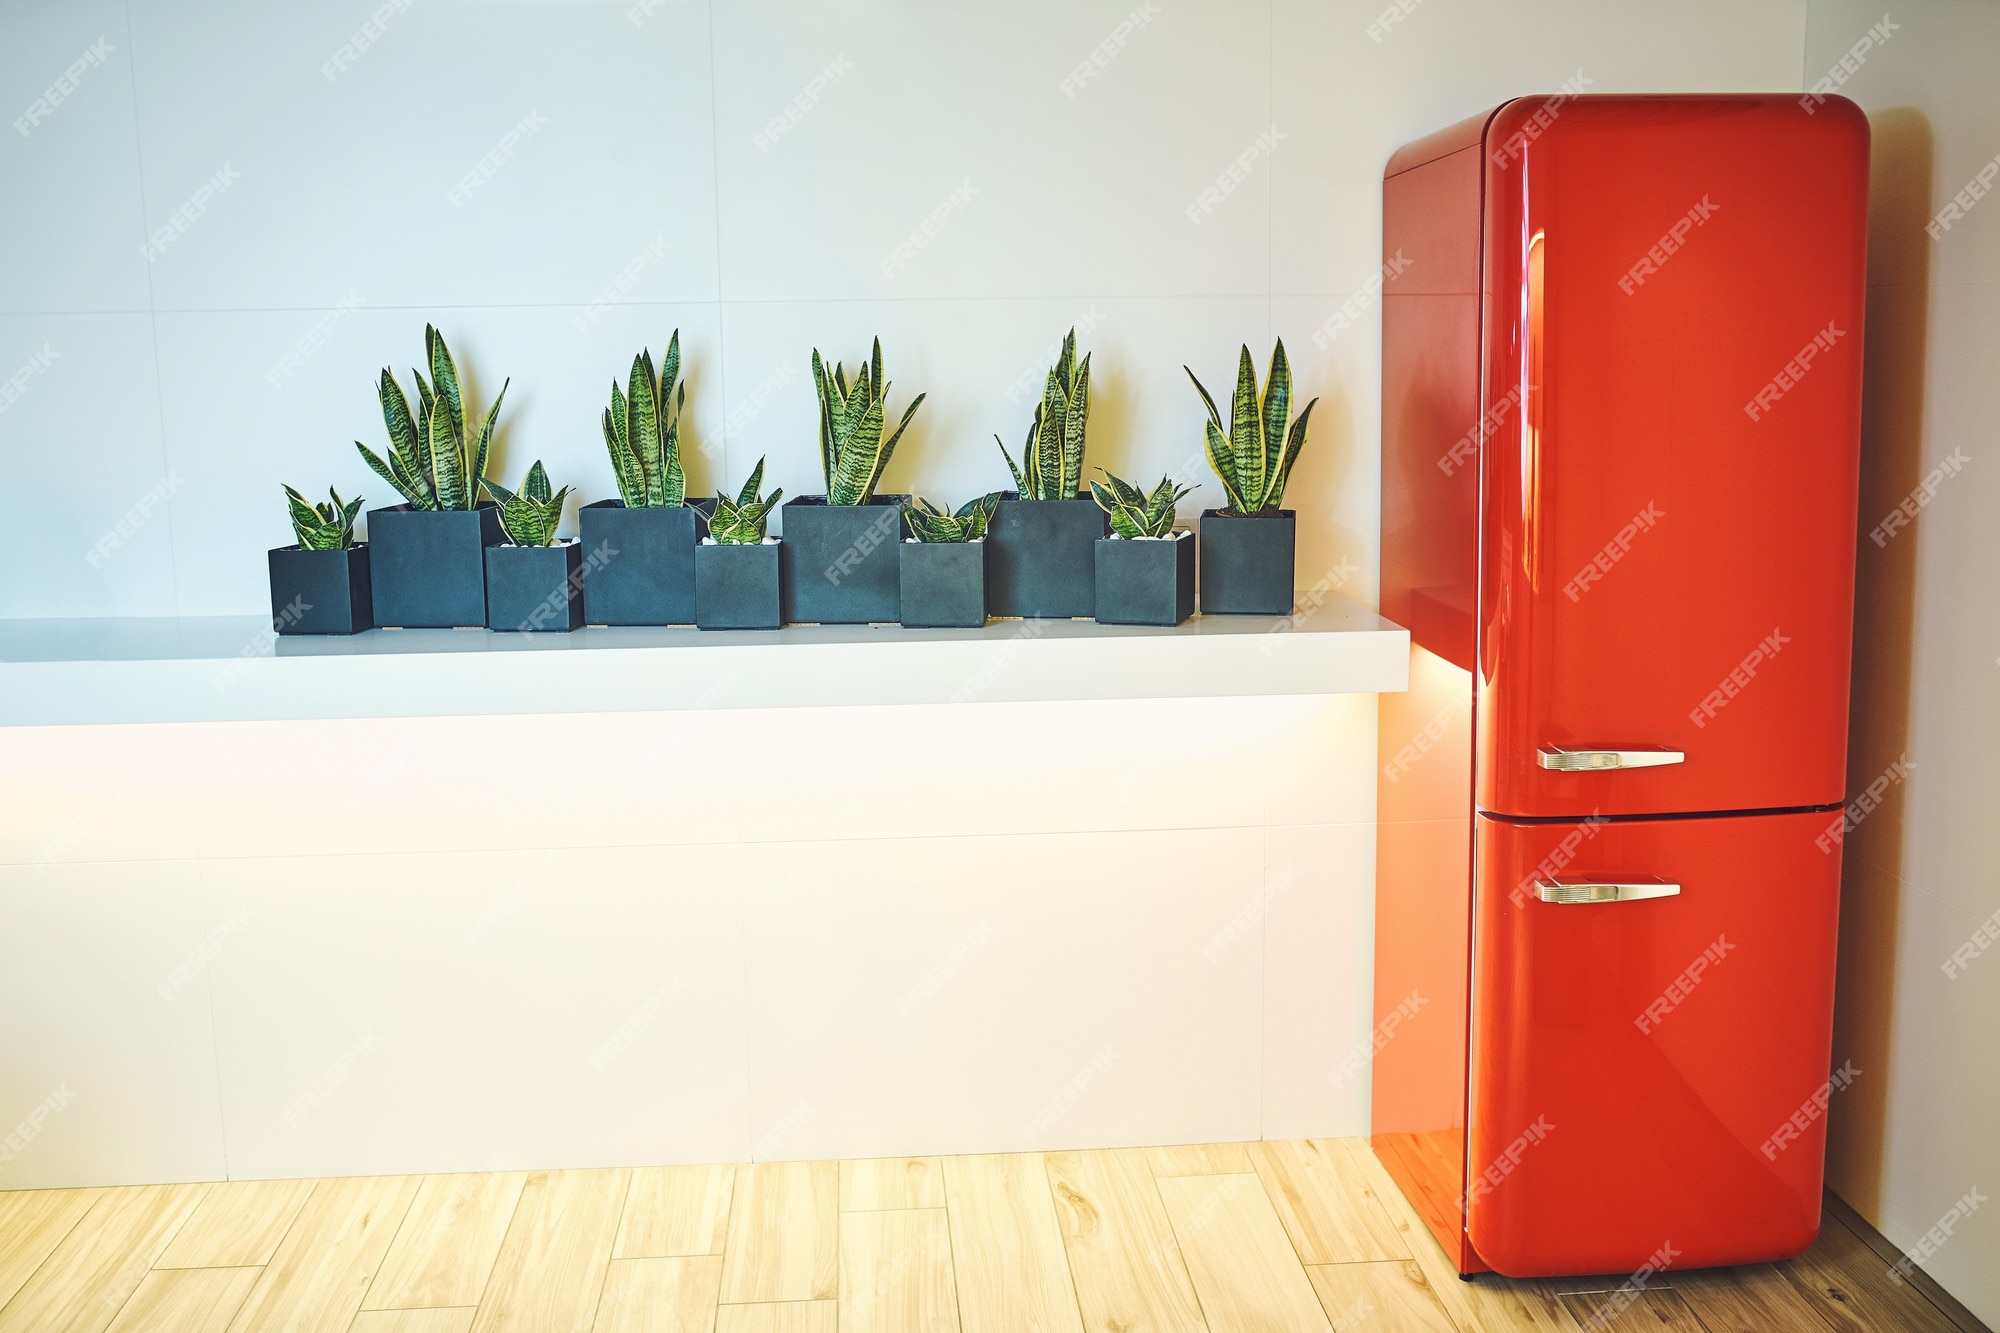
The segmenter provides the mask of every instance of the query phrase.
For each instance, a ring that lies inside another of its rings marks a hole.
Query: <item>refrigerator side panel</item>
[[[1380,696],[1374,995],[1375,1027],[1369,1050],[1354,1052],[1333,1075],[1336,1081],[1368,1074],[1372,1056],[1371,1144],[1447,1253],[1467,1272],[1473,1264],[1464,1238],[1465,1132],[1471,901],[1471,680],[1467,671],[1413,644],[1409,690]]]
[[[1829,1071],[1839,860],[1817,844],[1828,823],[1824,812],[1528,825],[1477,817],[1468,1235],[1481,1259],[1510,1277],[1632,1271],[1644,1265],[1692,1268],[1783,1260],[1807,1249],[1819,1228],[1826,1106],[1857,1071]],[[1544,892],[1583,896],[1580,886],[1615,884],[1674,894],[1621,901],[1546,902]]]
[[[1490,423],[1483,454],[1484,554],[1480,609],[1478,807],[1520,818],[1770,809],[1836,803],[1843,794],[1858,465],[1868,126],[1852,105],[1834,98],[1809,116],[1792,96],[1608,97],[1510,103],[1493,118],[1486,139],[1483,408]]]
[[[1384,260],[1383,337],[1383,614],[1412,628],[1410,689],[1380,697],[1374,1040],[1333,1072],[1336,1079],[1372,1076],[1372,1147],[1445,1249],[1465,1271],[1477,1266],[1464,1239],[1467,989],[1470,959],[1473,611],[1477,564],[1478,272],[1482,157],[1475,120],[1396,155],[1384,182]]]

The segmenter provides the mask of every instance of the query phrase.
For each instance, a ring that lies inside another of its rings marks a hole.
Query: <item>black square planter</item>
[[[579,509],[580,538],[591,565],[584,591],[585,622],[594,625],[682,625],[694,623],[694,551],[707,532],[705,511],[699,505],[629,508],[621,500],[604,500]]]
[[[376,625],[387,627],[483,627],[487,623],[484,549],[504,541],[496,504],[486,500],[476,510],[450,511],[417,510],[406,504],[368,511],[372,601]]]
[[[273,627],[277,634],[352,634],[373,628],[369,551],[366,543],[342,550],[305,550],[296,545],[269,550],[268,561]]]
[[[878,495],[864,505],[830,505],[823,496],[801,496],[785,502],[781,508],[783,617],[787,623],[865,623],[898,621],[900,610],[900,566],[897,549],[906,530],[907,495]]]
[[[767,542],[759,545],[703,544],[695,549],[695,623],[704,630],[729,629],[775,629],[781,625],[780,568],[784,542]]]
[[[1200,606],[1203,614],[1289,615],[1293,612],[1296,545],[1296,517],[1294,511],[1278,510],[1255,516],[1233,515],[1209,508],[1201,513],[1199,546]]]
[[[1109,534],[1108,518],[1092,499],[1049,501],[1021,500],[1011,492],[998,505],[987,533],[989,609],[992,615],[1037,618],[1089,618],[1095,613],[1094,544]]]
[[[583,589],[587,586],[582,543],[573,541],[549,546],[495,545],[485,551],[487,590],[487,628],[497,631],[536,631],[569,632],[583,625]]]
[[[1096,542],[1095,581],[1097,622],[1110,624],[1174,626],[1192,616],[1195,605],[1196,538],[1192,532],[1181,532],[1171,539],[1132,539],[1106,538]]]
[[[901,543],[900,575],[901,589],[901,623],[906,627],[980,627],[987,622],[986,574],[986,544],[983,540],[948,543],[925,543],[912,540]]]

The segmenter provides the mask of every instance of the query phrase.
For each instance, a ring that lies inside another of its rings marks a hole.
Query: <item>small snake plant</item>
[[[1090,482],[1093,498],[1109,517],[1110,526],[1117,538],[1167,538],[1173,533],[1177,501],[1190,492],[1192,487],[1177,487],[1170,476],[1164,477],[1149,495],[1107,471],[1105,483]]]
[[[309,503],[299,492],[287,485],[284,489],[299,549],[313,551],[335,551],[349,549],[353,544],[353,526],[363,503],[360,497],[345,503],[334,489],[330,489],[331,503]]]
[[[420,371],[412,369],[419,395],[419,409],[413,418],[407,399],[389,369],[382,370],[378,392],[391,446],[387,462],[357,440],[357,448],[371,468],[399,491],[411,507],[424,510],[469,510],[477,507],[479,490],[484,480],[496,418],[506,391],[506,384],[485,417],[474,446],[470,447],[465,428],[467,415],[458,374],[448,348],[436,328],[427,324],[425,333],[427,357],[433,378],[428,383]]]
[[[969,501],[953,513],[947,513],[920,497],[915,500],[907,515],[912,532],[917,540],[924,543],[955,543],[975,541],[983,538],[1000,498],[999,492],[992,492]]]
[[[887,383],[884,378],[880,340],[874,339],[871,362],[858,371],[851,389],[839,362],[829,377],[817,348],[812,353],[811,368],[819,405],[819,438],[828,504],[857,505],[870,501],[899,440],[926,396],[920,393],[904,413],[894,433],[885,437]]]
[[[1208,461],[1225,488],[1229,513],[1252,516],[1279,508],[1293,466],[1305,442],[1309,416],[1318,399],[1310,401],[1287,432],[1292,398],[1292,377],[1283,344],[1279,338],[1271,360],[1265,393],[1259,396],[1254,363],[1246,344],[1241,350],[1237,383],[1226,437],[1215,402],[1189,368],[1183,366],[1206,404],[1210,419],[1204,429]]]
[[[769,512],[783,497],[782,487],[767,498],[759,494],[766,463],[761,457],[739,495],[733,499],[725,494],[718,494],[715,509],[708,523],[710,537],[718,544],[755,545],[765,540]]]
[[[567,486],[553,493],[542,461],[537,460],[530,469],[518,494],[490,480],[483,484],[499,503],[501,524],[509,539],[516,546],[548,546],[554,543],[565,499],[571,488]]]
[[[626,392],[613,380],[610,406],[603,412],[602,429],[625,507],[676,507],[685,503],[685,480],[680,457],[679,435],[687,387],[678,381],[681,361],[678,329],[672,333],[660,370],[656,373],[649,348],[633,358]]]
[[[1018,493],[1023,500],[1075,500],[1081,487],[1086,422],[1089,406],[1089,354],[1076,362],[1074,328],[1065,337],[1059,359],[1048,375],[1042,400],[1036,407],[1019,466],[996,434],[995,438],[1015,480]]]

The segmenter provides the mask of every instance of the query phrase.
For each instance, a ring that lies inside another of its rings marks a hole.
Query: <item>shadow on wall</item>
[[[1877,544],[1867,534],[1919,484],[1922,475],[1930,263],[1929,214],[1933,168],[1933,133],[1926,116],[1900,107],[1871,115],[1872,147],[1869,235],[1869,295],[1866,326],[1855,628],[1847,790],[1857,794],[1905,754],[1909,727],[1917,547],[1914,539]],[[1833,1066],[1850,1060],[1863,1074],[1830,1110],[1828,1184],[1864,1216],[1879,1217],[1900,902],[1894,868],[1901,863],[1903,808],[1899,794],[1872,812],[1864,834],[1849,834],[1843,858]]]

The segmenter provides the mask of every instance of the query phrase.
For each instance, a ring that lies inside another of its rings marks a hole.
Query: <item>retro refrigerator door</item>
[[[1539,103],[1514,103],[1498,112],[1487,134],[1484,334],[1478,807],[1523,817],[1767,809],[1830,803],[1842,799],[1855,540],[1867,145],[1866,121],[1837,98],[1808,116],[1795,97],[1586,99],[1565,105],[1529,140]]]
[[[1481,1259],[1511,1276],[1630,1272],[1651,1261],[1684,1268],[1783,1259],[1809,1247],[1819,1223],[1829,1065],[1839,854],[1826,829],[1837,813],[1794,813],[1596,823],[1511,823],[1480,815],[1475,833],[1476,881],[1468,1139],[1468,1236]]]

